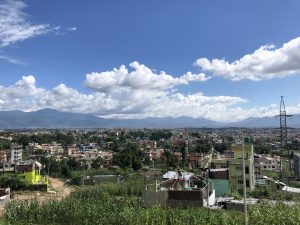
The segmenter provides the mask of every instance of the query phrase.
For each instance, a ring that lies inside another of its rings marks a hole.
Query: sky
[[[69,112],[85,113],[107,118],[188,117],[201,118],[225,122],[239,121],[251,117],[273,116],[279,114],[280,95],[284,97],[288,113],[295,114],[300,113],[300,94],[298,90],[300,82],[300,1],[294,0],[253,0],[249,1],[231,0],[224,1],[212,0],[153,0],[149,1],[131,0],[91,0],[87,1],[79,0],[0,0],[0,111],[20,110],[28,112],[48,108]]]

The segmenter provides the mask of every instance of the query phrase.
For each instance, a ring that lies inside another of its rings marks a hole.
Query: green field
[[[143,185],[143,178],[135,176],[127,180],[120,183],[109,183],[80,189],[61,201],[53,200],[47,202],[41,203],[37,201],[12,201],[6,208],[5,220],[0,221],[0,225],[41,224],[57,225],[60,224],[76,225],[93,224],[119,224],[126,225],[139,224],[148,225],[152,224],[183,225],[189,224],[206,225],[218,224],[222,225],[231,224],[243,224],[243,214],[239,212],[220,210],[214,210],[206,208],[191,208],[187,209],[177,208],[162,208],[158,207],[144,208],[141,205],[141,196]],[[261,204],[251,207],[249,211],[249,224],[287,224],[291,225],[296,224],[300,224],[300,207],[296,206],[290,207],[280,204],[274,207],[262,202]]]

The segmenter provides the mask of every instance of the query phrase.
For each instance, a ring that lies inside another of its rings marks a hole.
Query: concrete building
[[[11,155],[10,159],[11,163],[15,163],[22,160],[22,156],[23,148],[21,145],[12,145],[11,148]]]
[[[294,163],[294,175],[297,180],[300,180],[300,154],[298,153],[294,153],[293,159]]]
[[[7,162],[7,152],[5,150],[1,150],[0,153],[0,164],[3,164]]]
[[[227,156],[212,159],[211,164],[211,168],[215,169],[228,168],[229,170],[229,179],[232,192],[233,191],[241,191],[243,188],[243,179],[242,148],[242,144],[236,144],[231,146],[232,153],[230,155],[233,157],[225,157]],[[253,149],[253,145],[245,145],[245,166],[246,182],[246,186],[247,190],[254,190],[255,186],[254,159]]]
[[[19,174],[20,177],[24,180],[27,185],[47,185],[48,183],[48,177],[42,176],[40,173],[42,165],[37,161],[29,160],[27,161],[21,161],[17,163],[16,169]]]
[[[260,163],[261,169],[264,170],[272,170],[276,171],[280,170],[280,156],[275,156],[273,157],[269,155],[258,155],[258,160]]]

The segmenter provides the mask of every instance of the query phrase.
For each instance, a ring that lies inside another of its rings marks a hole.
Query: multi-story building
[[[11,154],[10,161],[13,163],[15,163],[22,160],[22,158],[23,146],[14,144],[14,145],[11,146]]]
[[[1,150],[0,153],[0,164],[6,163],[7,161],[7,152],[5,150]]]
[[[294,163],[294,175],[297,180],[299,180],[300,178],[300,154],[298,153],[294,153],[293,159]]]
[[[275,156],[273,157],[269,155],[258,155],[258,160],[260,163],[261,169],[264,170],[272,170],[276,171],[280,170],[280,156]]]
[[[232,153],[230,155],[231,157],[226,156],[212,159],[211,164],[211,168],[217,169],[222,168],[229,168],[229,177],[231,189],[233,191],[241,191],[243,188],[243,175],[242,144],[236,144],[231,146]],[[254,160],[253,145],[245,145],[244,149],[245,151],[244,155],[245,159],[245,165],[246,185],[247,190],[254,190],[255,186]]]

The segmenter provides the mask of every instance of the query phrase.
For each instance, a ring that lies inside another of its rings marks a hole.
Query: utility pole
[[[242,157],[243,173],[243,188],[244,204],[244,224],[247,225],[248,225],[247,207],[247,201],[246,196],[247,198],[246,191],[246,184],[245,167],[245,149],[244,138],[243,129],[242,131]]]

